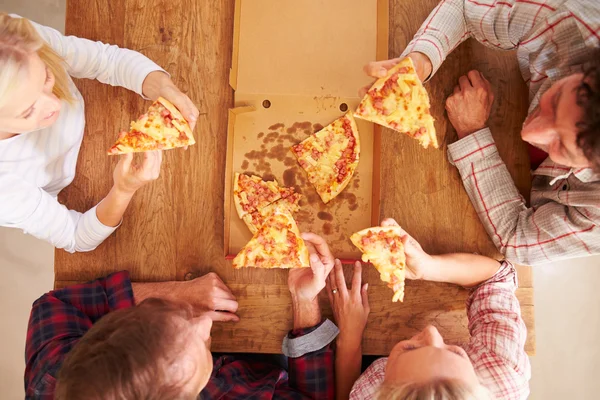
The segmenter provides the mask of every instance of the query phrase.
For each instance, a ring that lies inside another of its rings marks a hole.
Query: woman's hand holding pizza
[[[192,131],[194,130],[199,114],[199,110],[188,96],[181,92],[177,86],[173,82],[167,74],[161,71],[155,71],[148,74],[143,83],[142,90],[143,94],[150,99],[155,100],[159,97],[165,98],[176,106],[188,122]]]
[[[122,155],[113,173],[114,186],[121,194],[131,195],[144,185],[159,178],[162,161],[162,150],[143,152],[143,160],[140,162],[134,162],[134,153],[129,153]]]
[[[419,279],[428,280],[428,278],[431,274],[433,266],[433,260],[431,256],[424,251],[419,243],[405,231],[403,229],[402,241],[406,258],[406,279],[416,280]],[[396,226],[400,226],[394,219],[386,218],[381,222],[381,226],[385,227]]]

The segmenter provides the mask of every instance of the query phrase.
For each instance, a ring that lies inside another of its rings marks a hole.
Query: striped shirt
[[[76,100],[73,105],[63,101],[59,118],[53,125],[47,128],[22,134],[0,141],[0,226],[17,228],[69,252],[93,250],[107,238],[116,228],[103,225],[97,218],[95,207],[83,213],[68,209],[57,201],[57,194],[74,180],[77,160],[84,133],[85,121],[83,98],[70,78],[70,88]],[[51,28],[34,24],[39,34],[66,61],[67,71],[71,77],[94,79],[107,84],[124,87],[141,95],[143,81],[150,72],[162,69],[140,53],[110,45],[70,36],[66,37]]]
[[[447,146],[450,160],[459,170],[466,190],[484,226],[497,247],[508,260],[524,264],[534,265],[562,259],[600,253],[600,174],[596,174],[590,169],[578,169],[561,166],[548,159],[533,172],[531,203],[529,208],[518,191],[504,163],[499,156],[489,129],[485,129]],[[443,0],[431,13],[404,52],[419,51],[430,57],[434,74],[449,53],[467,38],[472,37],[487,46],[504,50],[516,50],[521,73],[529,88],[530,112],[536,107],[542,94],[557,80],[582,70],[591,51],[600,47],[600,2],[591,0]]]
[[[526,399],[529,394],[529,381],[531,377],[531,366],[524,348],[527,335],[526,327],[520,313],[520,306],[515,294],[518,285],[516,271],[510,263],[504,262],[498,272],[491,278],[472,290],[466,304],[470,337],[469,342],[462,346],[468,355],[481,384],[489,390],[495,399],[510,400]],[[369,400],[377,398],[376,393],[384,380],[387,358],[382,358],[375,361],[359,378],[353,386],[350,396],[350,400]]]

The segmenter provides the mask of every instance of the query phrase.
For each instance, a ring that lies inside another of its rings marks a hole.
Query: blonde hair
[[[492,398],[489,391],[484,387],[480,385],[474,386],[470,386],[458,380],[435,380],[437,381],[427,382],[422,384],[410,383],[400,385],[385,383],[381,386],[377,394],[377,400],[489,400]]]
[[[60,56],[43,40],[29,20],[22,18],[14,18],[5,13],[0,13],[0,108],[10,102],[18,93],[19,78],[24,72],[28,66],[28,56],[35,51],[55,77],[53,92],[59,99],[71,102],[75,100],[69,89],[69,80],[64,59]]]

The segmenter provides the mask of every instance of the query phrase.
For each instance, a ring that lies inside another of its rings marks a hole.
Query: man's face
[[[539,104],[525,121],[521,134],[523,140],[547,152],[551,160],[559,164],[571,167],[591,167],[590,163],[576,143],[578,131],[577,124],[583,117],[583,110],[577,103],[576,91],[583,78],[583,74],[579,73],[571,75],[556,82],[541,96]]]

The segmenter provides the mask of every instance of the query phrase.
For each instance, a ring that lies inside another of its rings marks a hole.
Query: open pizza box
[[[253,0],[236,0],[233,53],[230,83],[235,91],[235,107],[229,111],[225,192],[225,253],[228,259],[234,257],[253,236],[237,214],[233,199],[233,182],[235,172],[261,176],[265,180],[276,179],[281,186],[293,187],[302,194],[301,209],[295,216],[301,231],[318,233],[325,238],[336,256],[348,260],[360,259],[360,253],[348,239],[352,233],[376,224],[379,218],[379,126],[357,119],[361,145],[360,161],[356,172],[346,189],[328,204],[324,204],[306,177],[306,173],[298,164],[289,148],[349,111],[354,111],[359,103],[358,90],[373,81],[363,73],[363,66],[370,61],[387,58],[388,32],[388,0],[305,0],[301,1]]]

